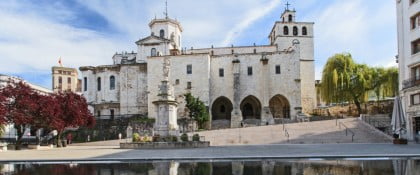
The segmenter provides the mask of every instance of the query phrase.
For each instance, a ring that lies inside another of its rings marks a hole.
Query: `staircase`
[[[212,146],[258,144],[300,144],[345,143],[390,143],[392,138],[371,127],[362,121],[354,118],[346,119],[321,121],[274,125],[254,127],[239,128],[216,130],[199,132],[199,136],[204,136],[206,141],[210,141]],[[347,136],[346,133],[346,128],[347,130]],[[353,139],[352,136],[354,132]]]

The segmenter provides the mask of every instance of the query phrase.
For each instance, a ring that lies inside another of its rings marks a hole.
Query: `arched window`
[[[84,77],[84,91],[87,91],[87,77]]]
[[[97,90],[100,91],[101,91],[101,79],[99,76],[97,79]]]
[[[151,51],[151,56],[157,56],[157,53],[155,48],[152,48]]]
[[[115,88],[115,77],[114,76],[110,76],[110,90],[114,90]]]
[[[302,35],[307,35],[307,29],[308,28],[304,27],[302,29]]]
[[[283,34],[286,35],[290,34],[289,33],[289,28],[286,26],[284,26],[283,30]]]
[[[296,36],[298,35],[298,29],[295,25],[293,28],[293,35]]]
[[[290,14],[288,17],[288,21],[291,22],[293,21],[293,16]]]
[[[163,38],[165,37],[165,32],[162,28],[160,31],[160,37]]]

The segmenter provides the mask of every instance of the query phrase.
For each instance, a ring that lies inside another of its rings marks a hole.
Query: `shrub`
[[[134,133],[133,136],[132,141],[135,142],[140,142],[141,140],[141,138],[139,134],[138,133]]]
[[[200,137],[199,134],[194,134],[192,139],[194,140],[192,141],[200,141]]]
[[[183,142],[187,142],[188,140],[188,136],[185,132],[184,134],[182,134],[180,138]]]
[[[153,141],[153,137],[147,136],[143,137],[143,140],[141,141],[146,142],[152,142]]]
[[[170,140],[173,142],[178,142],[178,137],[176,136],[170,136]]]
[[[153,137],[152,141],[155,142],[159,142],[160,140],[160,135],[157,135],[153,136]]]

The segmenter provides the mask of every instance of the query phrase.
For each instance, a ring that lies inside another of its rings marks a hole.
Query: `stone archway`
[[[286,97],[285,97],[282,95],[276,95],[270,99],[269,104],[270,111],[273,116],[274,119],[279,118],[290,118],[290,104]]]
[[[222,97],[224,96],[217,98],[213,103],[211,108],[212,120],[212,128],[215,129],[224,128],[228,128],[230,127],[231,115],[233,109],[233,105],[231,101],[226,97]]]
[[[252,119],[256,119],[260,120],[261,118],[261,104],[259,100],[254,96],[251,95],[243,99],[240,105],[240,110],[241,108],[243,120]]]

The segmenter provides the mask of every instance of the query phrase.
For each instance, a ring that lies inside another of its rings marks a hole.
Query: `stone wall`
[[[333,106],[325,108],[320,108],[314,109],[313,113],[314,115],[323,116],[340,116],[344,115],[358,117],[358,113],[356,105],[352,104],[349,105],[347,104],[343,105],[341,105]],[[376,101],[369,102],[361,105],[364,114],[374,115],[379,114],[388,114],[392,113],[393,105],[393,100],[383,100],[385,101],[374,102]]]
[[[175,100],[178,102],[178,119],[186,116],[185,110],[184,106],[185,106],[184,94],[189,93],[196,97],[200,97],[201,102],[202,100],[207,107],[209,104],[209,88],[210,58],[208,54],[196,54],[192,55],[186,55],[172,56],[170,57],[171,63],[169,82],[173,85],[174,89]],[[156,108],[152,101],[156,101],[159,99],[158,96],[159,85],[163,79],[163,73],[162,68],[164,57],[151,57],[148,61],[148,67],[151,67],[148,70],[148,79],[147,83],[148,87],[148,107],[149,117],[154,118],[156,117]],[[192,65],[192,74],[187,74],[187,65]],[[191,82],[191,90],[187,86],[188,82]]]

